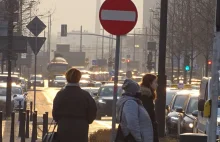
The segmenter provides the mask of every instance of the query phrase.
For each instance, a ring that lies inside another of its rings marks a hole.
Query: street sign
[[[109,33],[115,35],[125,35],[131,31],[135,26],[137,22],[138,17],[138,13],[136,7],[132,1],[130,0],[106,0],[102,5],[99,12],[99,16],[100,22],[103,28]]]
[[[31,32],[36,36],[38,36],[46,27],[46,26],[37,16],[26,26],[30,31]]]
[[[27,37],[23,36],[13,36],[13,40],[12,49],[14,53],[26,53],[27,51]],[[8,47],[8,37],[6,36],[0,36],[0,53],[5,52],[3,51],[7,51]]]
[[[92,64],[93,66],[97,65],[97,61],[96,60],[92,60]]]
[[[28,42],[31,48],[35,55],[37,55],[40,50],[46,39],[45,37],[28,37]]]

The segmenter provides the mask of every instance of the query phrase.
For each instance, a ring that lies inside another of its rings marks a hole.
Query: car
[[[191,91],[193,90],[185,90],[177,92],[172,101],[170,107],[170,112],[166,117],[166,127],[165,125],[166,130],[166,134],[172,136],[177,136],[178,134],[178,122],[180,122],[180,132],[183,133],[192,133],[194,129],[194,122],[196,119],[195,115],[193,114],[197,111],[199,91],[197,90]]]
[[[53,86],[56,87],[62,87],[66,85],[67,83],[65,76],[58,75],[56,76],[55,77],[53,82]]]
[[[7,81],[8,75],[6,74],[0,74],[0,83],[6,83]],[[19,79],[18,75],[11,75],[11,79],[12,83],[18,84],[19,83]]]
[[[94,97],[97,107],[97,113],[96,118],[97,120],[101,120],[102,116],[112,116],[112,108],[113,98],[114,84],[110,83],[112,84],[106,84],[99,88],[98,93],[94,94],[96,96]],[[118,98],[122,95],[123,91],[122,88],[122,84],[118,84],[118,95],[117,93]]]
[[[27,90],[27,84],[28,84],[26,79],[22,77],[20,77],[19,80],[19,84],[22,88],[25,93]]]
[[[179,90],[175,88],[167,88],[166,91],[166,116],[170,111],[170,106],[171,102],[173,99],[175,95]]]
[[[14,84],[12,84],[11,95],[12,95],[11,99],[12,103],[12,108],[15,110],[22,109],[24,108],[24,104],[26,100],[27,102],[27,94],[28,94],[27,92],[23,92],[22,87],[18,85]],[[5,83],[0,83],[0,101],[6,103],[6,92],[7,84]]]
[[[96,97],[93,95],[97,94],[100,87],[82,87],[81,89],[85,90],[85,91],[89,92],[89,93],[92,97]]]
[[[44,87],[44,80],[42,75],[36,75],[36,86],[43,87]],[[28,87],[30,90],[31,86],[34,86],[35,82],[35,75],[31,75],[29,80]]]

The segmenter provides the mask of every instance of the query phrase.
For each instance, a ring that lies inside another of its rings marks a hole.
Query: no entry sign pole
[[[118,82],[118,78],[119,66],[120,46],[120,37],[118,34],[116,37],[116,43],[115,58],[115,67],[114,82],[114,91],[113,98],[112,113],[112,142],[113,142],[116,134],[115,132],[116,128],[116,106],[118,91],[117,92],[118,88],[118,85],[117,87]]]
[[[111,142],[115,141],[116,132],[115,134],[116,126],[116,105],[118,93],[118,76],[119,68],[120,40],[120,36],[125,35],[131,31],[135,26],[137,22],[138,15],[136,7],[132,1],[130,0],[105,0],[100,9],[99,16],[100,22],[103,28],[109,33],[113,35],[116,35],[116,41],[115,60],[115,64],[114,85],[113,101],[112,108],[112,133]]]

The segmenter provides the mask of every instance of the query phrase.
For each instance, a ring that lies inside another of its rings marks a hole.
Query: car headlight
[[[52,82],[52,80],[49,81]]]
[[[57,82],[54,83],[57,84]]]
[[[40,82],[43,83],[43,81]]]
[[[97,101],[100,103],[106,104],[105,103],[105,101],[104,101],[101,99]]]
[[[191,128],[195,127],[194,126],[193,123],[189,123],[188,127],[189,126]]]

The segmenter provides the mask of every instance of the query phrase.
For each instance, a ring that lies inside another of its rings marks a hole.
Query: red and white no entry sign
[[[105,0],[100,9],[99,15],[100,21],[101,24],[104,29],[111,34],[116,35],[125,35],[131,31],[135,26],[137,22],[138,17],[138,13],[136,7],[132,1],[130,0]]]

